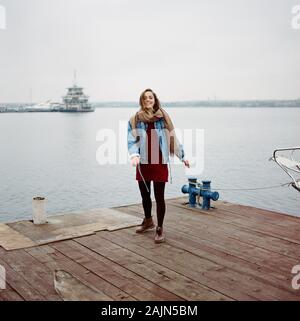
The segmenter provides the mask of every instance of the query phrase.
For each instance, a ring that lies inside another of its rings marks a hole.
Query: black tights
[[[165,182],[153,182],[154,188],[154,193],[156,202],[157,210],[157,222],[159,227],[162,227],[166,209],[164,196],[165,186]],[[151,193],[151,181],[146,181],[146,182],[149,192],[147,190],[143,181],[138,181],[140,192],[142,197],[142,201],[144,212],[146,218],[150,218],[152,216],[151,213],[152,206]]]

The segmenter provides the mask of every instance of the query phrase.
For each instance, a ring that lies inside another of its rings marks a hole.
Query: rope
[[[240,191],[245,190],[259,190],[268,189],[277,188],[285,186],[289,186],[293,183],[289,182],[287,183],[285,183],[277,185],[268,186],[252,188],[220,188],[214,187],[215,190],[223,190],[227,191],[234,190]],[[137,166],[141,177],[148,192],[149,194],[150,192],[143,176],[140,169],[140,164],[139,162]],[[201,183],[197,183],[189,182],[189,184],[194,185],[199,187],[201,185],[202,187],[202,184]],[[211,189],[207,189],[201,188],[203,190],[209,190]],[[200,188],[199,190],[199,199],[200,197]],[[171,172],[171,169],[170,170]]]
[[[269,186],[262,187],[252,188],[239,188],[227,189],[229,188],[221,189],[223,188],[219,189],[217,187],[217,190],[256,190],[269,189],[282,187],[286,185],[290,185],[292,183],[284,183],[284,184]]]
[[[215,187],[212,189],[217,190],[254,190],[269,189],[281,187],[288,185],[291,185],[291,182],[287,183],[285,183],[278,185],[269,186],[253,188],[217,188]],[[191,182],[189,184],[198,186],[197,185],[200,183],[195,183]],[[203,189],[202,187],[202,190],[210,190],[208,189]]]
[[[144,178],[141,172],[140,167],[140,163],[138,163],[137,167],[138,165],[138,169],[143,181],[148,193],[150,193],[149,189],[148,188]]]
[[[171,165],[169,161],[168,166],[169,164],[170,176],[170,183],[172,184],[173,183],[172,178]]]

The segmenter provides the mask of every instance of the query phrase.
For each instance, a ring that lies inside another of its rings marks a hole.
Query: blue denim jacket
[[[128,150],[130,159],[135,156],[139,156],[141,163],[147,163],[146,153],[145,149],[146,145],[145,141],[147,137],[146,129],[147,131],[148,124],[140,121],[138,121],[136,126],[137,128],[137,133],[140,137],[139,143],[132,132],[132,127],[130,121],[128,121],[128,133],[127,138]],[[157,134],[159,138],[159,143],[160,149],[163,157],[163,161],[166,165],[169,161],[169,153],[168,142],[165,124],[162,118],[154,122],[154,126]],[[185,155],[182,144],[178,143],[178,150],[176,150],[176,156],[183,162]]]

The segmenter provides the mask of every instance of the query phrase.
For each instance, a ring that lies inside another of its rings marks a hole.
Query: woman
[[[189,168],[189,161],[184,159],[184,152],[182,146],[176,137],[173,124],[167,112],[161,108],[159,100],[154,92],[150,89],[146,89],[140,96],[140,110],[134,115],[130,119],[128,123],[128,149],[132,165],[137,167],[136,172],[136,179],[138,183],[141,195],[145,218],[136,231],[138,233],[142,233],[155,227],[152,217],[151,211],[152,207],[151,192],[151,181],[153,181],[155,198],[157,207],[157,225],[154,239],[155,243],[161,243],[165,241],[165,235],[163,231],[163,223],[166,209],[164,196],[165,184],[168,180],[168,169],[169,155],[175,155]]]

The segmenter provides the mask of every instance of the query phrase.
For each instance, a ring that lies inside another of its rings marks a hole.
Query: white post
[[[33,223],[38,225],[47,223],[45,207],[46,199],[43,197],[34,197],[32,202],[33,206]]]
[[[6,288],[6,271],[4,266],[0,265],[0,290],[5,290]]]

